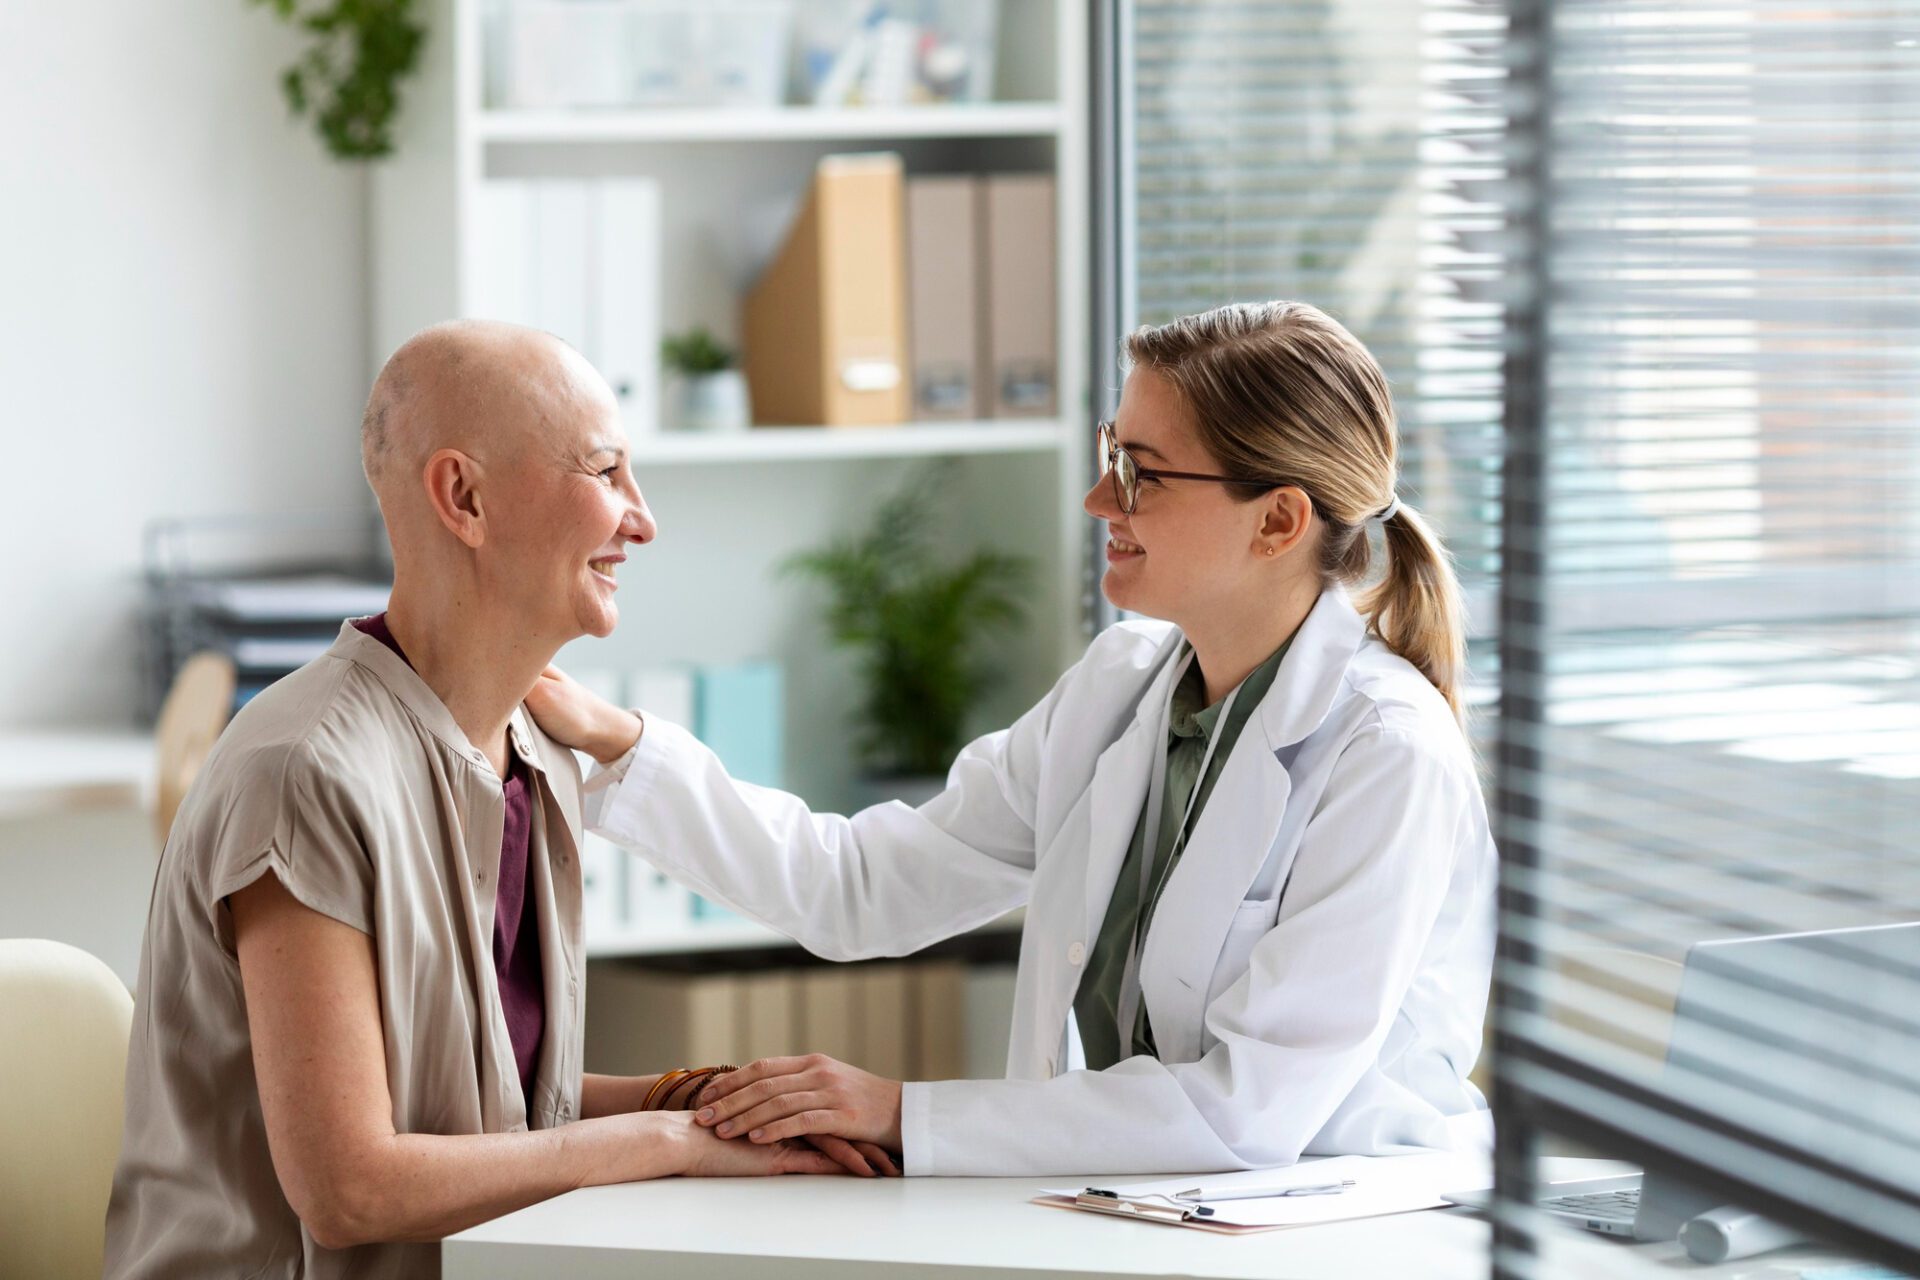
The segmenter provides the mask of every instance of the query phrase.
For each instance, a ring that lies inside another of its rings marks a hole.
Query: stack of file
[[[385,610],[390,583],[335,573],[313,573],[274,577],[206,577],[175,580],[160,586],[149,606],[150,681],[148,700],[154,712],[180,665],[193,653],[209,649],[229,656],[236,666],[235,711],[277,679],[322,655],[337,638],[343,620]]]
[[[575,348],[602,373],[618,399],[629,434],[647,434],[659,428],[659,405],[661,203],[659,184],[651,179],[621,178],[589,181],[488,179],[481,184],[475,211],[473,248],[474,287],[466,307],[467,315],[527,325],[554,334]]]
[[[700,666],[659,666],[629,672],[584,668],[571,671],[574,678],[610,702],[640,708],[648,716],[682,725],[716,752],[736,779],[772,787],[784,786],[783,678],[779,666],[768,661]],[[674,934],[695,926],[739,917],[679,885],[598,836],[587,835],[582,852],[587,940],[646,934]],[[592,767],[583,757],[583,771]]]
[[[1056,237],[1054,180],[1044,173],[905,176],[897,154],[825,157],[785,240],[746,299],[743,318],[745,364],[758,424],[885,425],[914,420],[1051,417],[1057,412]]]

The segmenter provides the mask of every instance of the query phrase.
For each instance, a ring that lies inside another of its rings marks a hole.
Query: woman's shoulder
[[[1129,669],[1143,672],[1155,668],[1157,659],[1181,635],[1174,623],[1148,618],[1120,620],[1100,631],[1089,646],[1084,663],[1107,671]]]
[[[195,784],[204,808],[212,808],[223,833],[255,841],[265,832],[279,832],[298,815],[317,809],[342,813],[365,813],[397,801],[410,784],[424,784],[427,772],[416,748],[421,735],[409,724],[406,710],[382,692],[352,664],[320,660],[277,681],[243,706],[217,741]]]
[[[1356,652],[1347,669],[1345,685],[1352,704],[1347,719],[1355,730],[1398,742],[1399,749],[1443,761],[1451,767],[1464,768],[1469,775],[1475,772],[1470,744],[1461,725],[1444,696],[1421,671],[1378,638],[1370,635]]]

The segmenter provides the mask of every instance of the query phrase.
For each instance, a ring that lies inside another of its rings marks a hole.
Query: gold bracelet
[[[669,1095],[679,1082],[694,1073],[685,1067],[664,1073],[650,1089],[643,1102],[641,1110],[648,1111],[655,1109],[654,1104],[662,1088],[666,1085]]]
[[[670,1105],[672,1096],[684,1087],[687,1091],[681,1110],[690,1109],[696,1100],[701,1089],[714,1078],[739,1069],[733,1065],[720,1065],[705,1067],[689,1073],[688,1079],[677,1083],[669,1089],[662,1105]]]

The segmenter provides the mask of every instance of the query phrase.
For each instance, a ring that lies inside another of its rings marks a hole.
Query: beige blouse
[[[552,1127],[578,1117],[582,1069],[582,887],[578,861],[579,771],[573,755],[543,735],[522,708],[510,723],[510,747],[528,763],[534,790],[527,894],[538,915],[546,1000],[546,1027],[528,1116],[495,981],[491,944],[504,810],[503,783],[423,680],[383,644],[347,625],[325,655],[268,688],[243,708],[220,739],[177,817],[156,877],[141,962],[127,1074],[124,1139],[106,1223],[106,1277],[408,1277],[439,1274],[437,1245],[373,1245],[338,1251],[318,1247],[284,1198],[268,1152],[227,897],[270,869],[301,903],[372,938],[395,1126],[402,1133],[466,1134]]]

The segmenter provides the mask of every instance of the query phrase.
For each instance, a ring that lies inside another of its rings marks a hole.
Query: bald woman
[[[348,622],[328,653],[253,698],[222,736],[180,811],[159,865],[143,949],[127,1078],[124,1140],[107,1221],[107,1276],[402,1277],[438,1274],[438,1250],[426,1242],[578,1186],[663,1176],[892,1171],[876,1147],[729,1144],[694,1125],[659,1079],[583,1075],[581,883],[577,852],[580,779],[572,755],[544,736],[519,703],[564,642],[613,630],[617,565],[656,531],[633,477],[612,393],[574,351],[544,334],[497,324],[453,323],[424,330],[391,357],[373,389],[362,426],[363,462],[392,542],[396,581],[386,614]]]

